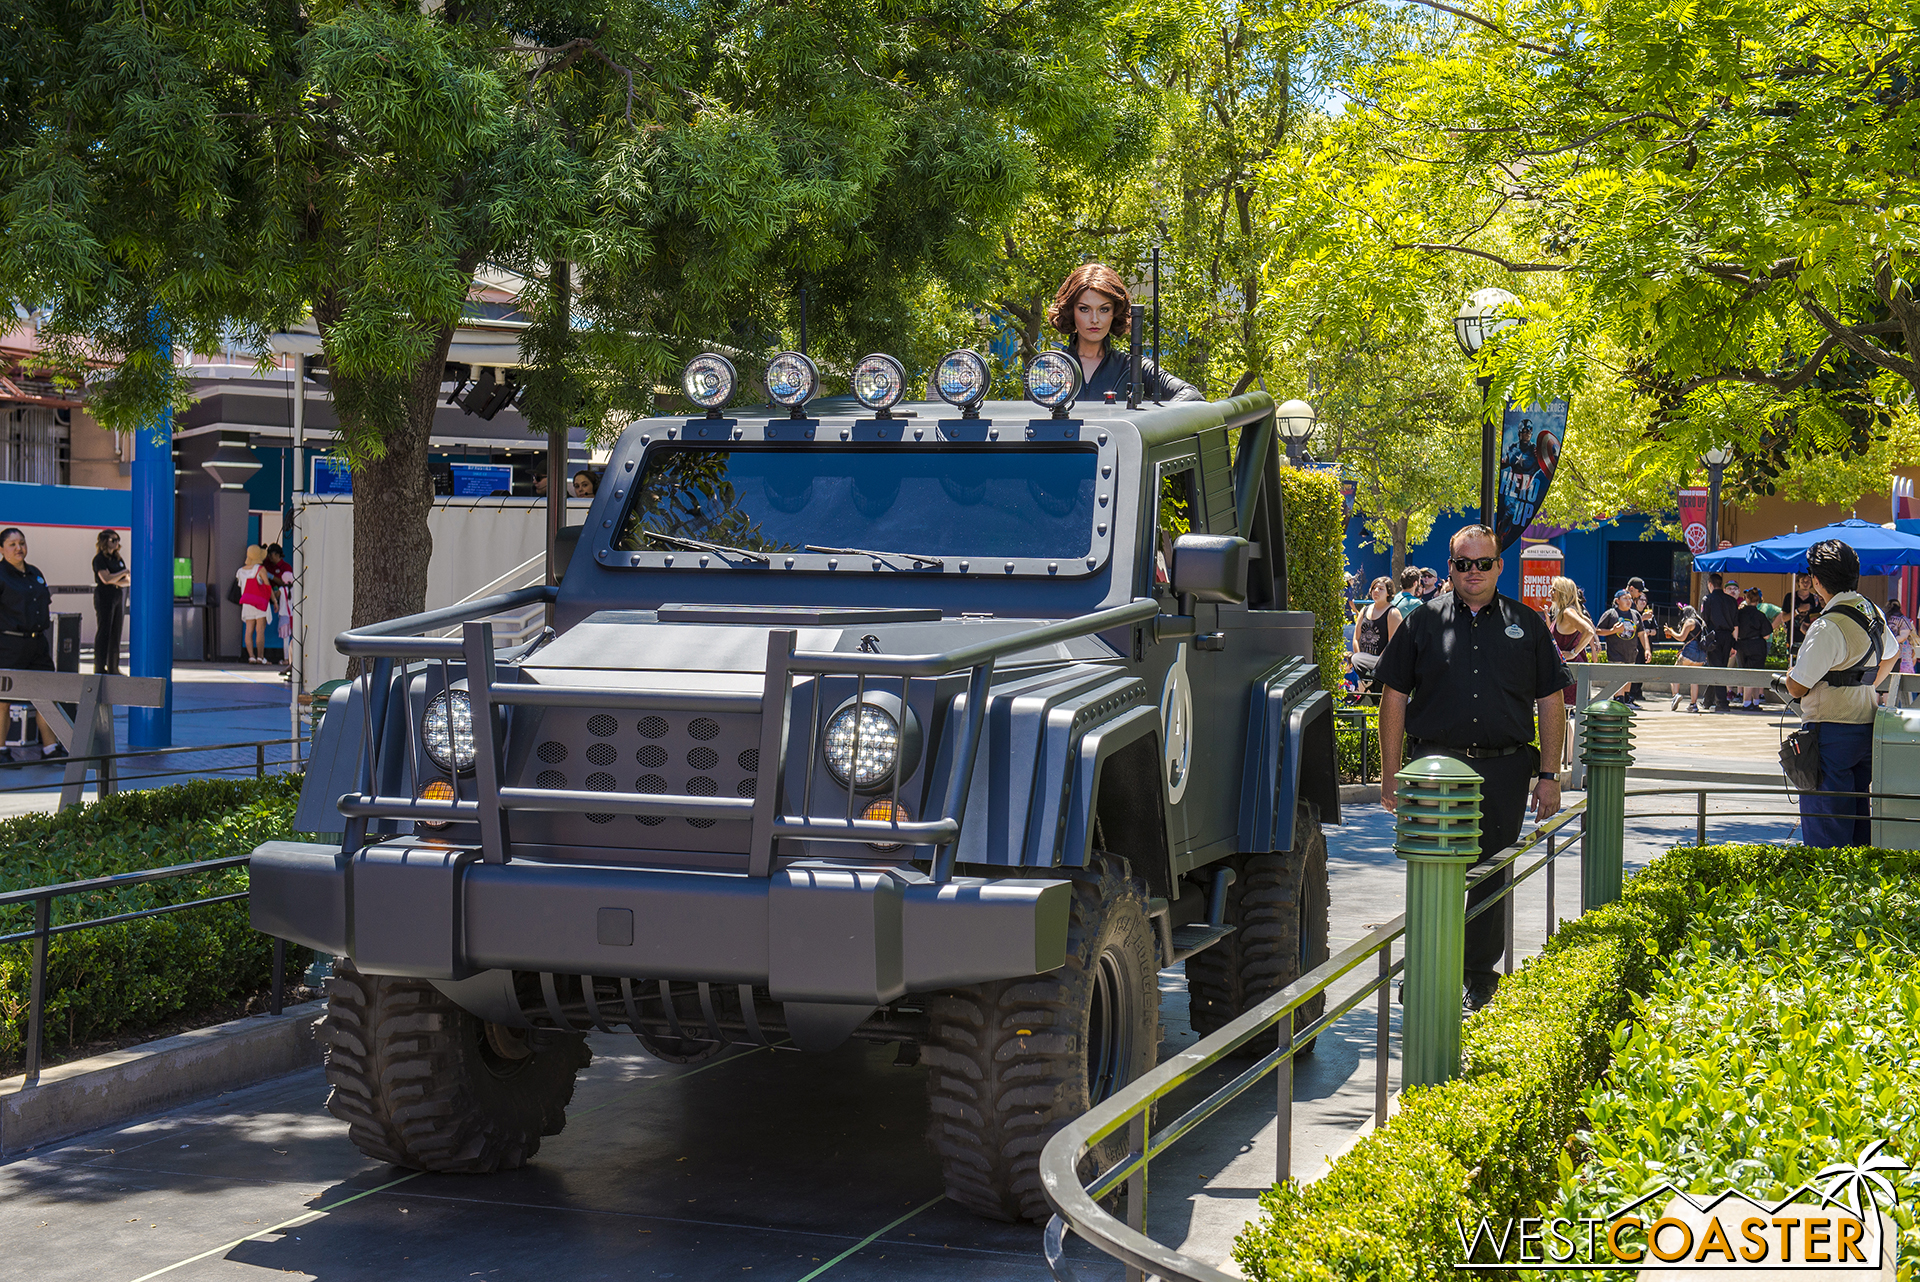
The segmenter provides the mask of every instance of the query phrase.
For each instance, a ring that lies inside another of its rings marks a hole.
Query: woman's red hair
[[[1069,337],[1075,336],[1074,308],[1083,292],[1091,290],[1114,304],[1114,316],[1109,336],[1126,337],[1130,327],[1130,294],[1122,279],[1114,270],[1102,263],[1087,263],[1073,270],[1061,285],[1048,313],[1048,321],[1056,330]]]

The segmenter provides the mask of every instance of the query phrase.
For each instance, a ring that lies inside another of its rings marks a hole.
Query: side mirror
[[[1188,533],[1175,538],[1171,579],[1174,592],[1205,602],[1239,604],[1246,600],[1251,556],[1249,540],[1233,536]]]

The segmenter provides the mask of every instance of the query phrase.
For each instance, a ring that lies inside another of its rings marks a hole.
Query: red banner
[[[1709,490],[1705,488],[1688,488],[1679,490],[1677,494],[1681,528],[1686,546],[1692,554],[1698,555],[1708,551],[1707,523],[1709,500]]]

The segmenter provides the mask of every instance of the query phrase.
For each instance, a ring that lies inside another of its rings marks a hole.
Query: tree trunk
[[[447,325],[432,335],[431,356],[406,375],[392,377],[331,375],[331,388],[343,435],[353,455],[353,504],[354,512],[352,625],[356,627],[423,611],[433,542],[427,520],[434,496],[428,465],[429,442],[453,328]],[[359,442],[381,443],[377,458]]]
[[[1391,574],[1394,587],[1397,591],[1400,575],[1406,564],[1408,527],[1408,520],[1404,516],[1391,521],[1392,542]]]

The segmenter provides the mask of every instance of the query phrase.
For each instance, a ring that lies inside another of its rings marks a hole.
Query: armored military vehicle
[[[932,378],[941,401],[902,405],[905,371],[885,355],[861,361],[848,399],[820,402],[813,363],[785,352],[768,366],[769,407],[729,412],[735,372],[723,356],[698,357],[684,379],[693,414],[637,421],[619,438],[585,526],[569,530],[561,582],[342,633],[360,675],[331,700],[305,782],[297,827],[342,834],[339,844],[267,843],[252,856],[252,919],[259,929],[337,956],[323,1028],[333,1111],[365,1154],[419,1170],[486,1172],[522,1165],[562,1125],[590,1030],[628,1031],[661,1060],[692,1064],[744,1043],[829,1051],[850,1038],[894,1044],[927,1075],[931,1139],[951,1197],[985,1216],[1047,1218],[1036,1162],[1054,1130],[1152,1065],[1160,1038],[1158,970],[1185,962],[1195,1029],[1215,1029],[1326,957],[1325,822],[1339,821],[1330,703],[1311,660],[1313,617],[1289,609],[1273,403],[1265,394],[1162,406],[1074,402],[1078,365],[1055,352],[1027,369],[1030,402],[986,401],[987,365],[959,351]],[[538,601],[552,606],[552,626],[530,643],[497,648],[489,619]]]

